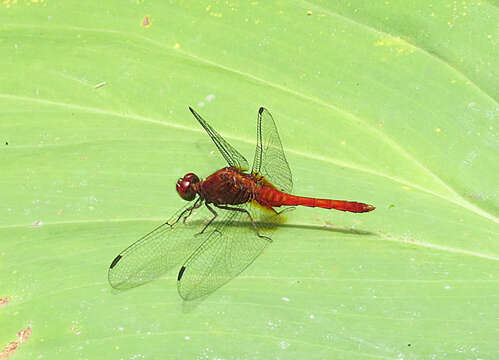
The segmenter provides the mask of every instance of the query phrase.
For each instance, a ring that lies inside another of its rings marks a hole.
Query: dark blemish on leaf
[[[9,342],[0,352],[0,359],[6,359],[4,360],[11,358],[18,349],[20,345],[26,343],[29,338],[31,334],[31,326],[28,326],[25,330],[20,330],[17,334],[17,339],[18,340]]]
[[[481,194],[475,193],[466,193],[466,197],[467,196],[470,198],[475,199],[479,199],[483,200],[484,198],[485,197]]]
[[[144,27],[150,27],[151,25],[151,23],[150,16],[145,16],[141,23],[141,26]]]
[[[28,326],[26,329],[22,330],[20,330],[17,334],[19,342],[22,344],[26,343],[29,338],[31,334],[31,326]]]
[[[33,224],[32,222],[32,227],[39,227],[43,226],[43,222],[40,220],[35,221]]]
[[[6,345],[0,353],[0,359],[9,359],[17,350],[19,346],[19,345],[18,341],[11,341]]]
[[[5,142],[5,145],[9,145],[9,143],[7,142]]]
[[[0,307],[4,306],[8,304],[10,300],[9,297],[4,297],[6,298],[0,298]]]

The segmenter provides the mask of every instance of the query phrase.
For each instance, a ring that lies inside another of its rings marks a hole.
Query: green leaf
[[[198,2],[5,0],[0,5],[0,161],[1,168],[0,225],[0,299],[0,349],[17,339],[17,333],[30,327],[31,335],[18,344],[14,359],[183,358],[252,359],[285,358],[478,359],[497,358],[499,173],[497,120],[499,67],[497,9],[493,2],[398,2],[390,1]],[[184,204],[173,188],[178,177],[192,171],[204,177],[225,165],[223,160],[188,110],[191,105],[236,148],[251,160],[256,140],[255,125],[259,106],[268,107],[276,120],[294,177],[294,194],[367,202],[376,205],[376,211],[362,215],[302,207],[286,214],[287,220],[273,235],[273,242],[247,270],[207,298],[196,302],[182,302],[176,291],[176,271],[131,291],[113,293],[107,281],[107,266],[120,251],[167,218]]]

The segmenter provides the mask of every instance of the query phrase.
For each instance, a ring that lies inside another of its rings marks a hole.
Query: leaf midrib
[[[360,166],[347,162],[318,155],[306,153],[288,148],[287,152],[307,158],[330,163],[340,167],[344,167],[386,178],[397,183],[410,186],[418,190],[432,195],[460,206],[483,217],[496,223],[499,223],[499,219],[491,214],[471,203],[462,197],[454,190],[428,169],[421,164],[392,141],[390,141],[394,144],[416,164],[431,176],[440,182],[455,198],[452,198],[401,178],[393,176],[371,169]],[[86,106],[24,96],[5,94],[0,94],[0,98],[12,100],[36,102],[37,103],[84,111],[104,115],[147,122],[157,125],[165,126],[177,129],[202,133],[202,130],[170,122],[162,121],[131,113],[124,114],[112,111]],[[246,138],[236,137],[228,135],[223,135],[227,138],[253,145],[253,142]]]

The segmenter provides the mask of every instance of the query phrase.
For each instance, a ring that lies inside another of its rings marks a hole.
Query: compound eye
[[[191,186],[199,182],[199,178],[193,173],[188,173],[182,178],[177,181],[176,188],[178,193],[181,198],[187,201],[191,201],[195,199],[196,193],[195,187]]]

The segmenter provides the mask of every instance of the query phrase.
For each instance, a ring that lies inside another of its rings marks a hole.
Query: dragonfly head
[[[182,178],[177,181],[176,187],[177,191],[181,198],[187,201],[193,201],[197,193],[195,187],[191,186],[200,182],[198,176],[192,173],[188,173]]]

